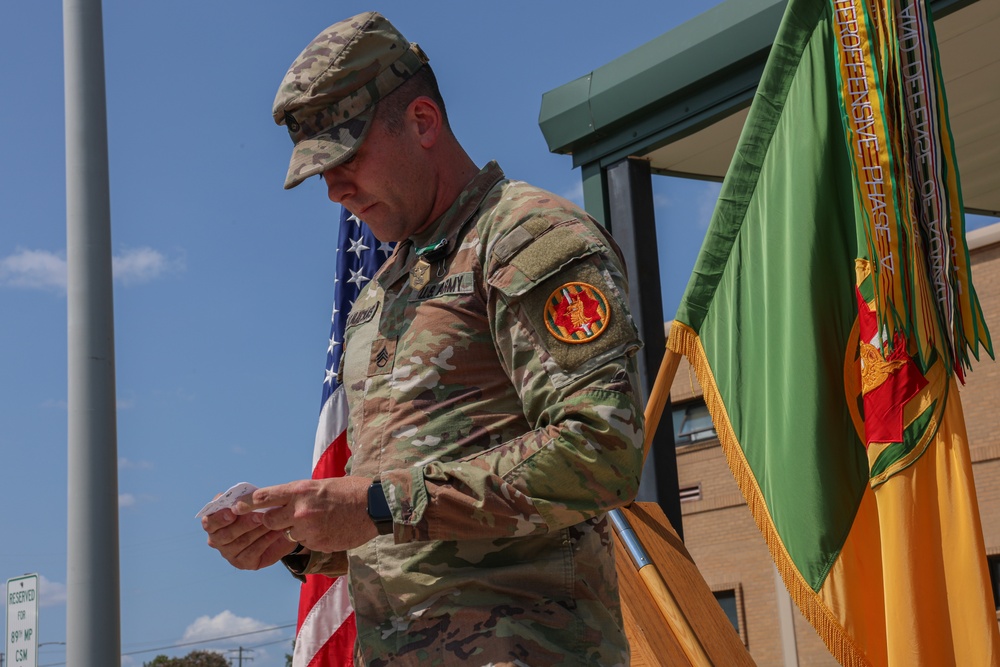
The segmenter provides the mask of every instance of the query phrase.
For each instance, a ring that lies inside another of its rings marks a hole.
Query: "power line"
[[[241,633],[201,640],[148,649],[138,650],[122,653],[122,656],[132,655],[173,648],[178,648],[233,638],[290,628],[295,626],[295,623],[279,626]]]
[[[124,652],[120,655],[125,656],[175,648],[179,648],[201,644],[238,637],[294,627],[295,624],[280,626],[242,633],[191,642],[177,644],[155,648]]]
[[[127,652],[124,652],[120,655],[126,656],[184,647],[207,643],[234,638],[286,629],[293,627],[297,624],[289,624],[240,633],[201,640],[158,647]],[[64,661],[57,663],[49,663],[38,667],[59,667],[66,664]],[[288,637],[274,642],[288,641]],[[267,644],[261,644],[260,646],[269,645]]]
[[[249,634],[267,632],[273,630],[286,629],[293,626],[290,624],[286,625],[274,626],[244,633],[225,636],[207,640],[198,640],[206,642],[242,636],[245,634]],[[170,641],[169,639],[151,639],[144,642],[125,642],[122,648],[141,653],[141,649],[134,648],[143,644],[155,644]],[[60,643],[65,645],[65,641]]]
[[[263,643],[247,647],[251,649],[255,649],[282,643],[288,642],[294,640],[294,636],[290,638],[284,638]]]

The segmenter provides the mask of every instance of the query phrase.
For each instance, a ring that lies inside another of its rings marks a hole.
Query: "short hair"
[[[429,64],[425,65],[406,81],[376,104],[376,112],[375,117],[384,124],[389,134],[397,135],[402,131],[405,112],[411,102],[422,95],[431,99],[441,110],[445,129],[450,133],[451,130],[444,101],[435,75]]]

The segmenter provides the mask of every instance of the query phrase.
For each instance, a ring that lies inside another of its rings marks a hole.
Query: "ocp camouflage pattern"
[[[506,180],[495,162],[484,168],[446,214],[427,231],[400,244],[351,309],[356,316],[346,333],[342,377],[349,403],[350,474],[381,479],[394,517],[394,532],[349,552],[350,582],[358,629],[357,665],[628,665],[628,652],[618,596],[613,536],[606,512],[635,498],[642,464],[643,414],[638,402],[634,354],[641,344],[627,308],[627,287],[620,258],[610,237],[576,205],[524,183]],[[556,340],[540,322],[547,297],[571,281],[593,285],[609,299],[611,314],[608,328],[588,342],[573,345]],[[419,249],[444,240],[448,254],[432,263],[430,284],[415,290],[408,279]]]
[[[427,58],[418,45],[412,44],[379,12],[366,12],[339,22],[327,28],[311,41],[288,69],[280,85],[274,101],[272,113],[275,123],[286,126],[295,145],[284,188],[293,187],[309,177],[323,172],[351,155],[365,135],[376,102],[394,90],[427,63]]]

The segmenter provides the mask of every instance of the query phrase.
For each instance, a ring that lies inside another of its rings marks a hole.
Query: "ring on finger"
[[[291,534],[291,528],[287,528],[284,532],[285,536],[290,542],[297,543],[298,541]]]

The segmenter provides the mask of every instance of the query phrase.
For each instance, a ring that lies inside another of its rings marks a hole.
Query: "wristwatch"
[[[304,583],[306,582],[305,570],[308,565],[310,558],[310,554],[302,554],[304,546],[299,542],[291,552],[280,559],[283,564],[294,577]]]
[[[368,498],[367,511],[369,516],[377,528],[379,535],[388,535],[393,533],[393,518],[386,499],[380,480],[375,480],[368,488]]]

